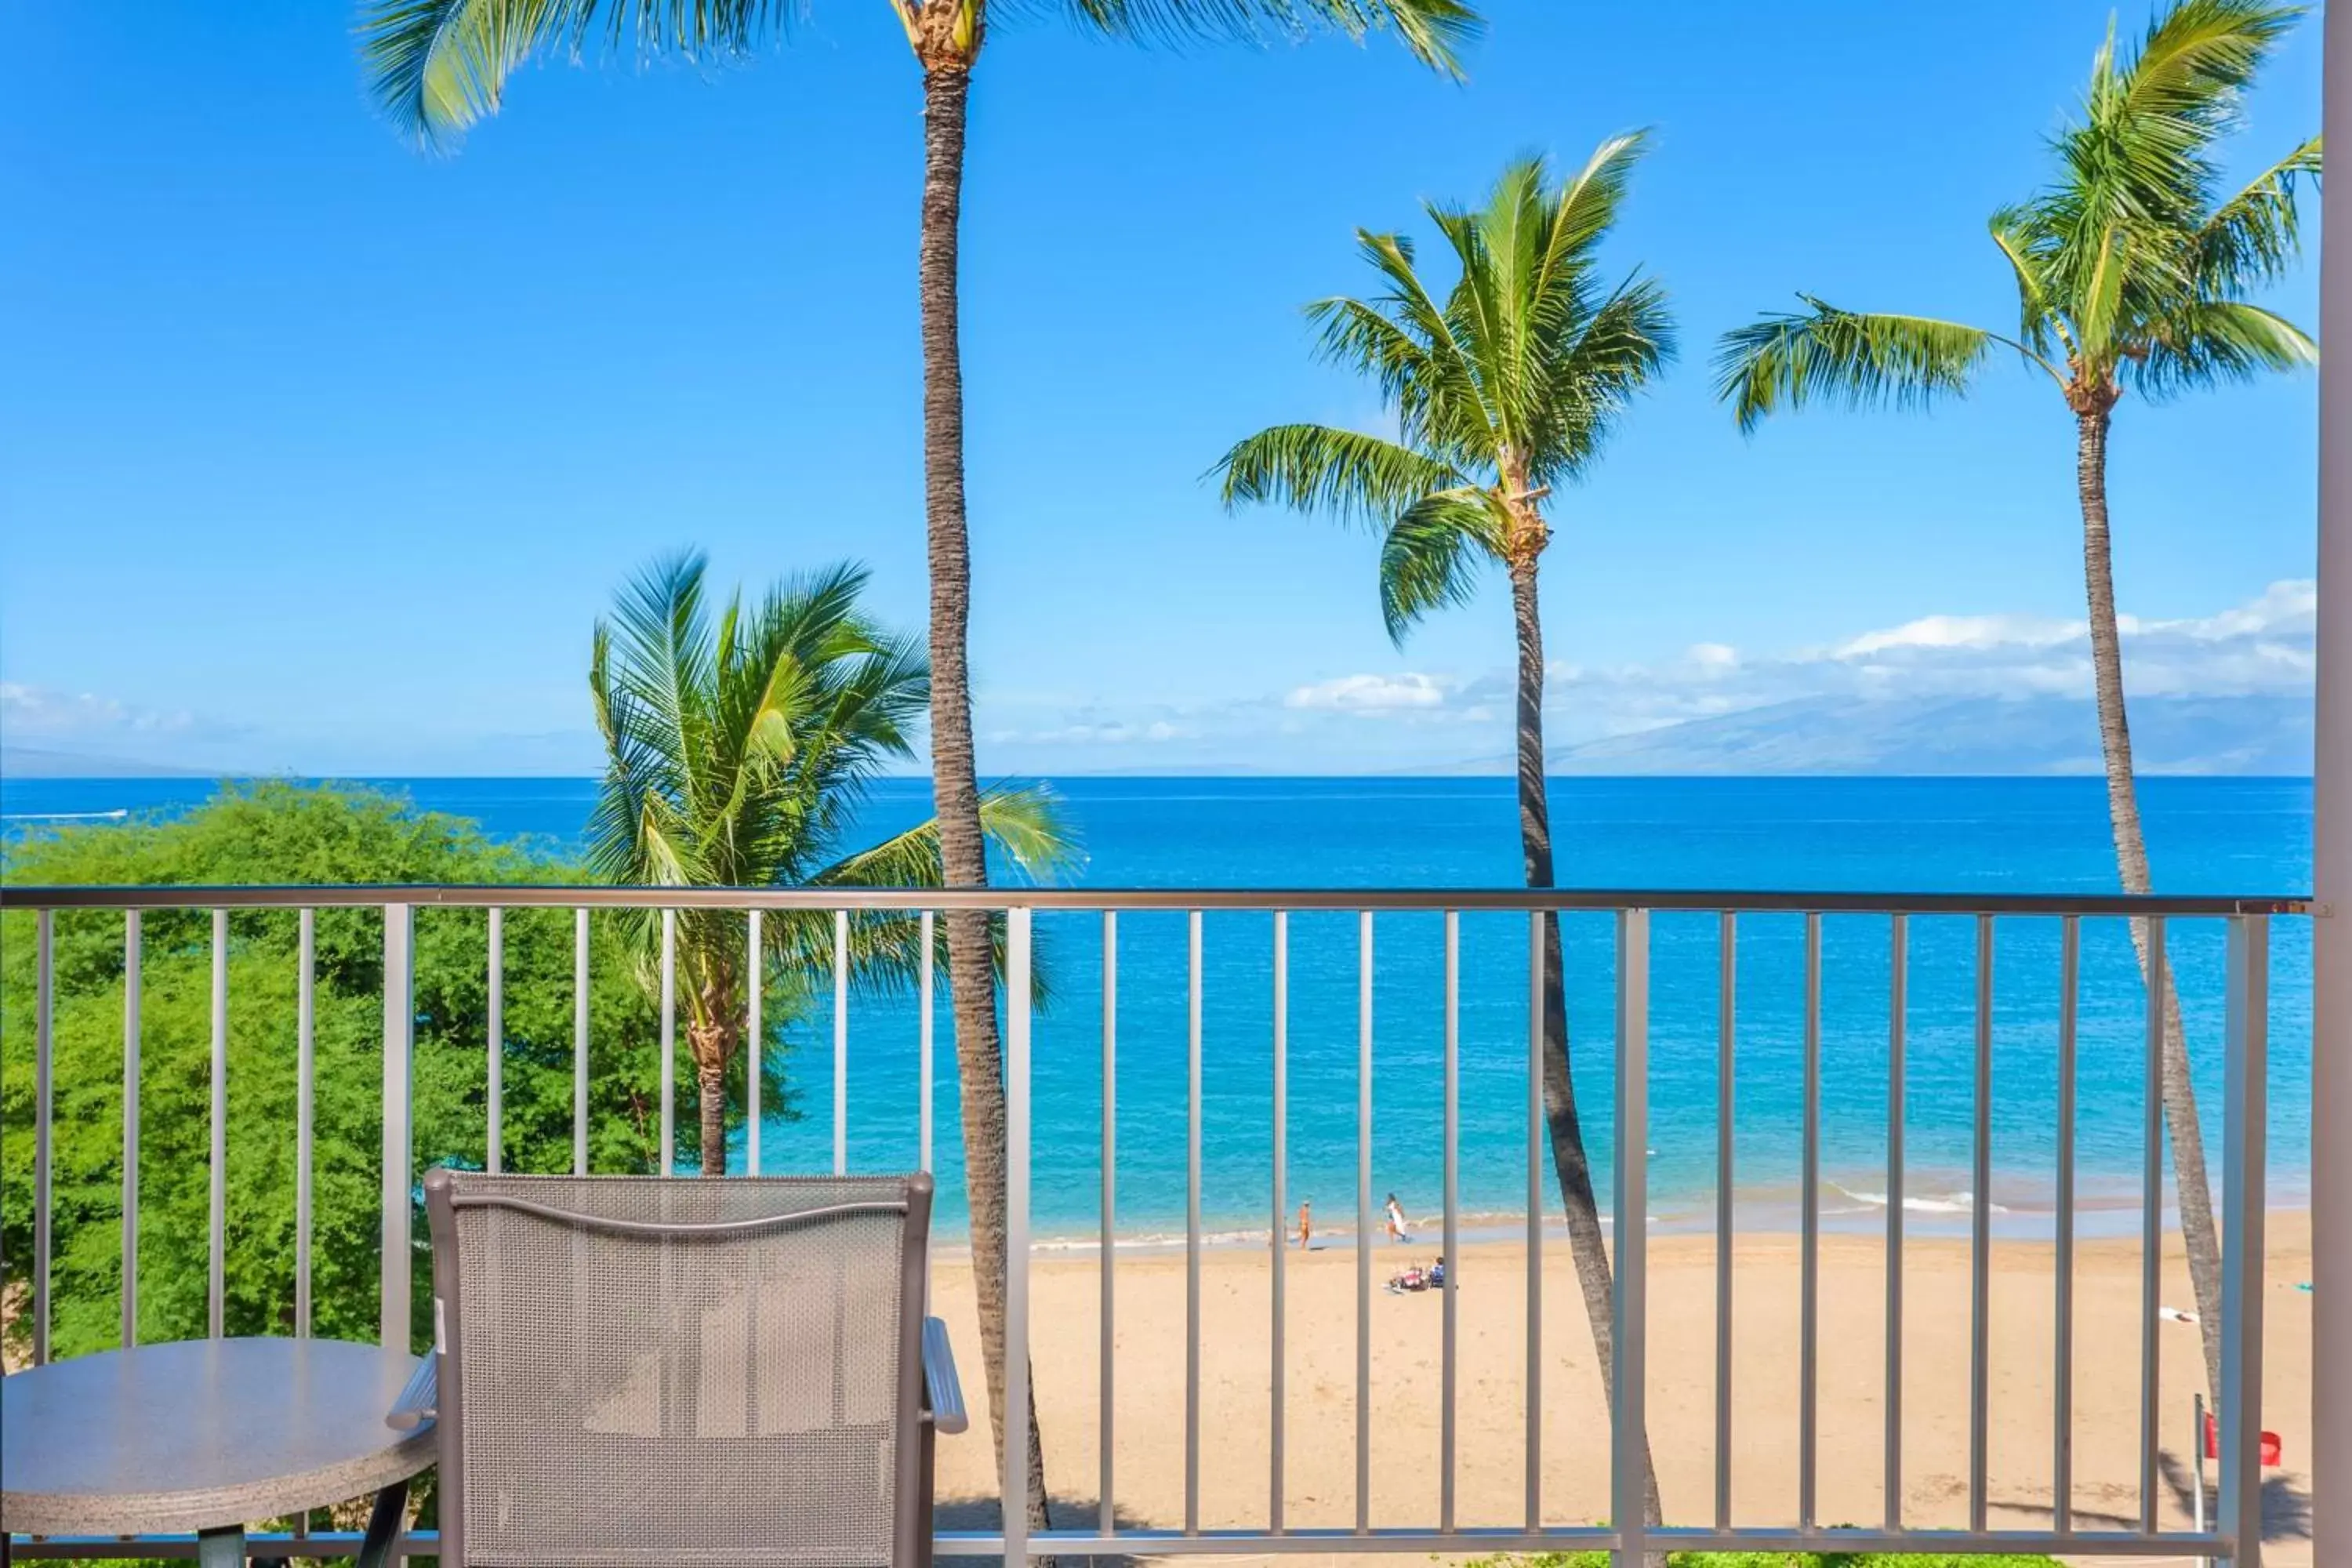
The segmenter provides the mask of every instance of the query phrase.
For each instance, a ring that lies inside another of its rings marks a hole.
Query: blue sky
[[[1614,256],[1664,280],[1685,328],[1682,363],[1630,418],[1592,482],[1559,499],[1546,584],[1555,735],[1563,742],[1845,683],[1893,647],[1993,691],[2067,685],[2081,587],[2070,420],[2021,372],[1933,418],[1810,414],[1743,440],[1707,392],[1714,336],[1804,288],[1841,302],[2003,323],[2014,310],[1982,219],[2040,178],[2042,139],[2077,89],[2108,10],[2079,0],[1985,0],[1963,8],[1838,0],[1620,5],[1588,0],[1494,0],[1466,87],[1432,79],[1390,45],[1138,51],[1038,25],[997,30],[975,95],[964,250],[977,676],[983,771],[1376,768],[1456,763],[1507,749],[1508,611],[1498,588],[1394,650],[1380,629],[1369,540],[1282,512],[1223,515],[1200,476],[1236,437],[1284,418],[1376,424],[1368,389],[1313,361],[1298,306],[1365,286],[1352,228],[1414,226],[1423,197],[1471,198],[1520,150],[1577,161],[1610,132],[1656,129]],[[456,158],[418,157],[369,112],[342,6],[285,1],[236,6],[33,6],[17,16],[0,84],[0,715],[9,743],[209,766],[372,773],[589,772],[596,763],[583,677],[590,627],[618,582],[664,548],[706,545],[720,579],[754,581],[846,556],[872,566],[876,608],[911,629],[923,608],[913,251],[919,130],[916,72],[883,5],[822,0],[791,42],[733,68],[551,63],[529,68]],[[2313,547],[2315,384],[2309,375],[2119,415],[2114,491],[2123,606],[2192,652],[2170,678],[2190,692],[2299,682]],[[2249,171],[2318,125],[2319,32],[2308,22],[2279,59],[2233,152]],[[2308,325],[2317,314],[2308,273],[2274,301]]]

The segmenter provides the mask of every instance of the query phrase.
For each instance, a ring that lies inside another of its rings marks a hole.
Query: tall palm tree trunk
[[[727,1173],[725,1070],[723,1065],[712,1067],[698,1067],[699,1121],[700,1174],[722,1178]]]
[[[1570,1239],[1571,1253],[1594,1342],[1597,1361],[1610,1408],[1615,1409],[1614,1321],[1612,1267],[1599,1216],[1589,1155],[1582,1136],[1569,1059],[1561,934],[1556,912],[1544,916],[1543,1031],[1543,1096],[1550,1145]],[[1545,675],[1535,558],[1513,559],[1509,570],[1517,634],[1517,791],[1526,882],[1533,889],[1554,886],[1542,717]],[[1654,1527],[1663,1522],[1662,1501],[1646,1432],[1642,1437],[1646,1521]],[[1624,1246],[1643,1246],[1646,1237],[1620,1235]]]
[[[951,887],[984,887],[987,872],[972,737],[966,647],[970,599],[970,565],[965,502],[958,287],[960,209],[971,77],[968,58],[925,60],[925,175],[921,198],[919,283],[924,378],[924,465],[930,590],[931,742],[934,796],[945,883]],[[973,1274],[995,1450],[1001,1471],[1005,1449],[1007,1226],[1006,1170],[1007,1122],[988,916],[976,910],[947,915],[950,979],[957,1051]],[[1033,1379],[1028,1422],[1028,1514],[1032,1528],[1051,1527]]]
[[[699,1173],[705,1176],[725,1176],[728,1161],[726,1132],[728,1065],[734,1052],[739,1026],[730,1020],[734,1005],[722,993],[714,997],[715,1005],[710,1024],[690,1026],[688,1031],[688,1052],[696,1068],[699,1136]],[[756,1051],[748,1064],[751,1072],[760,1070]]]
[[[2144,895],[2152,891],[2149,865],[2137,798],[2114,589],[2105,474],[2113,398],[2104,396],[2078,409],[2078,485],[2084,524],[2084,555],[2097,711],[2112,829],[2121,885],[2126,895]],[[2210,1398],[2219,1401],[2221,1385],[2221,1251],[2179,1000],[2168,967],[2163,978],[2166,1017],[2161,1064],[2163,1105],[2171,1145],[2179,1214],[2200,1326]],[[2145,978],[2149,969],[2149,929],[2145,920],[2131,921],[2132,940]]]

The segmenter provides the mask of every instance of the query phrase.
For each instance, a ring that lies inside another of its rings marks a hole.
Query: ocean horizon
[[[2112,893],[2116,884],[2099,778],[1559,778],[1551,785],[1560,882],[1570,887],[1864,892]],[[1516,886],[1520,874],[1511,780],[1479,776],[1309,777],[1181,775],[1055,778],[1087,858],[1068,880],[1080,887],[1472,888]],[[1181,911],[1119,919],[1116,1180],[1120,1245],[1150,1247],[1181,1237],[1185,1213],[1186,931]],[[1271,915],[1215,910],[1203,917],[1203,1226],[1223,1245],[1264,1245],[1271,1226]],[[1067,1248],[1096,1236],[1100,1175],[1101,918],[1054,911],[1038,917],[1039,964],[1052,994],[1035,1020],[1034,1210],[1040,1239]],[[1461,916],[1461,1201],[1469,1234],[1520,1234],[1526,1219],[1526,917],[1470,912]],[[1290,916],[1288,1190],[1341,1245],[1354,1226],[1358,920],[1349,912]],[[1717,916],[1661,911],[1653,917],[1650,1215],[1662,1230],[1712,1225],[1716,1175]],[[1823,920],[1822,1163],[1824,1223],[1874,1229],[1885,1220],[1890,965],[1885,917],[1830,915]],[[1973,916],[1911,919],[1906,1205],[1920,1232],[1967,1227],[1975,1019]],[[1743,1228],[1793,1228],[1799,1210],[1803,917],[1771,913],[1740,918],[1735,1182]],[[1388,913],[1375,921],[1374,1205],[1393,1190],[1417,1220],[1439,1210],[1442,1167],[1443,921],[1433,913]],[[2047,1235],[2054,1200],[2058,933],[2056,921],[2007,916],[1996,922],[1992,1205],[2002,1235]],[[2300,895],[2310,886],[2310,781],[2153,776],[2139,785],[2158,889],[2173,894]],[[2079,1024],[2078,1222],[2085,1235],[2137,1225],[2144,994],[2122,920],[2084,921]],[[911,996],[852,1003],[848,1135],[852,1168],[908,1169],[917,1160],[919,1018]],[[2307,921],[2272,922],[2270,1194],[2274,1206],[2308,1201],[2310,941]],[[357,779],[479,825],[489,837],[561,851],[578,844],[596,787],[593,778]],[[1606,914],[1566,916],[1571,1057],[1586,1136],[1605,1191],[1612,1145],[1612,921]],[[0,820],[10,836],[184,811],[212,795],[210,779],[0,779]],[[830,1169],[832,1044],[829,1000],[780,1032],[794,1096],[761,1131],[767,1169]],[[2219,1156],[2222,922],[2174,921],[2170,946],[2211,1153]],[[963,1221],[952,1044],[943,994],[935,1034],[942,1224]],[[859,829],[879,837],[928,811],[928,780],[886,779],[866,801]]]

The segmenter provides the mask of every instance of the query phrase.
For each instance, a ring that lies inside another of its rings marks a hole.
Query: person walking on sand
[[[1392,1192],[1388,1194],[1385,1205],[1385,1223],[1388,1238],[1391,1245],[1410,1240],[1405,1216],[1397,1195]]]
[[[1297,1225],[1297,1246],[1301,1251],[1308,1250],[1311,1236],[1311,1200],[1302,1200],[1298,1210]]]

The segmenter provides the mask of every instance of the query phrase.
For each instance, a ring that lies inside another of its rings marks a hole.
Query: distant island
[[[184,767],[112,757],[26,747],[0,747],[0,776],[26,779],[64,779],[219,776],[220,770]]]
[[[2088,698],[1963,696],[1941,700],[1807,698],[1550,749],[1547,770],[1555,774],[1696,775],[1953,775],[2021,776],[2097,773],[2102,766],[2095,717]],[[2307,693],[2263,693],[2223,697],[2151,696],[2135,699],[2130,712],[2138,770],[2141,773],[2264,776],[2307,776],[2313,766],[2313,713]],[[1429,772],[1479,773],[1505,771],[1507,759],[1490,757]]]

